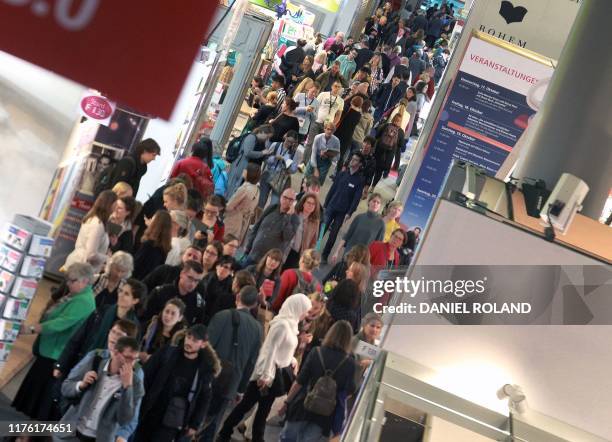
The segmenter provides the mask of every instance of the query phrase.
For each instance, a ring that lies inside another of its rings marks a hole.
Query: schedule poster
[[[425,226],[453,159],[466,161],[484,169],[492,176],[496,173],[523,133],[535,111],[528,105],[527,98],[538,82],[551,77],[553,72],[552,67],[534,59],[481,39],[472,37],[453,83],[450,88],[427,145],[425,155],[405,204],[401,222],[411,228]]]

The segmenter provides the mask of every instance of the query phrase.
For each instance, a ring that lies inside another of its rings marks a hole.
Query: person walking
[[[310,160],[315,137],[323,132],[325,124],[334,123],[334,129],[339,122],[344,108],[344,102],[341,97],[342,87],[342,82],[336,81],[332,84],[331,91],[327,92],[321,92],[317,98],[318,106],[316,110],[316,118],[310,126],[304,153],[304,163],[307,164]]]
[[[298,133],[294,129],[286,132],[281,142],[275,142],[270,145],[271,155],[266,159],[260,181],[260,193],[258,207],[262,210],[265,208],[269,198],[272,205],[278,204],[280,199],[280,193],[291,186],[291,175],[297,173],[297,163],[294,159],[298,144]]]
[[[370,190],[372,192],[382,177],[388,174],[394,161],[398,165],[401,149],[405,142],[404,133],[400,126],[402,122],[402,115],[398,114],[393,117],[392,121],[379,127],[376,134],[377,144],[375,152],[376,160],[376,170]]]
[[[155,140],[148,138],[140,142],[134,149],[134,154],[129,154],[122,158],[112,170],[109,177],[108,182],[101,190],[111,190],[118,182],[124,182],[130,185],[134,196],[138,194],[141,178],[146,174],[149,163],[155,160],[157,156],[161,155],[161,149],[159,145]]]
[[[364,213],[357,215],[353,220],[349,228],[334,253],[330,258],[330,263],[335,264],[338,260],[338,258],[343,256],[345,251],[351,250],[355,246],[359,244],[368,246],[372,241],[379,241],[383,240],[385,231],[385,224],[379,213],[382,203],[382,198],[380,194],[376,193],[372,193],[368,199],[368,210]]]
[[[312,176],[317,177],[321,186],[324,182],[332,164],[332,160],[340,153],[340,140],[333,134],[336,128],[333,122],[326,122],[324,128],[324,133],[315,136],[310,157],[304,175],[306,178]]]
[[[221,370],[221,365],[215,350],[209,345],[207,329],[203,324],[197,324],[187,330],[183,341],[177,346],[166,346],[154,354],[144,366],[144,383],[146,393],[142,401],[140,413],[141,417],[135,440],[137,442],[170,442],[180,437],[193,438],[205,418],[211,398],[211,386],[213,379]]]
[[[349,323],[345,321],[338,321],[327,332],[321,346],[310,351],[297,377],[290,390],[282,410],[288,417],[280,436],[280,442],[317,442],[323,437],[329,437],[332,430],[336,407],[346,407],[342,399],[339,404],[337,397],[344,398],[353,394],[356,390],[355,379],[356,364],[351,354],[352,335],[352,329]],[[319,394],[326,395],[336,404],[331,410],[322,410],[312,405],[314,401],[309,400]],[[325,376],[331,376],[335,383],[336,391],[326,391],[318,388],[317,383]]]
[[[213,316],[208,327],[209,343],[215,350],[222,363],[223,368],[220,376],[213,384],[213,394],[209,410],[199,442],[212,442],[226,410],[234,403],[239,403],[243,398],[258,357],[263,337],[263,327],[251,314],[250,310],[258,305],[259,292],[254,286],[246,286],[241,289],[236,298],[236,308],[222,311]]]
[[[350,150],[355,130],[360,121],[362,114],[363,98],[359,96],[354,96],[350,102],[350,107],[347,113],[343,115],[339,124],[334,134],[340,141],[340,154],[337,160],[336,174],[341,170],[344,164],[346,153]]]
[[[175,164],[169,178],[176,178],[179,174],[184,173],[191,178],[194,189],[200,193],[201,197],[205,199],[214,192],[214,188],[213,179],[210,167],[206,162],[212,151],[206,145],[206,140],[200,140],[194,144],[190,157],[180,160]]]
[[[70,373],[60,388],[64,398],[78,400],[76,404],[71,406],[58,424],[68,426],[76,430],[76,435],[67,434],[54,436],[52,440],[77,442],[90,441],[113,442],[120,440],[127,440],[126,434],[119,435],[120,428],[130,423],[138,413],[144,393],[142,370],[137,364],[138,358],[138,341],[132,337],[126,336],[118,339],[112,351],[100,355],[96,349],[88,353]],[[93,366],[95,358],[99,358],[97,367]]]
[[[242,263],[246,266],[257,262],[270,250],[274,248],[279,248],[284,254],[295,234],[299,225],[299,219],[295,212],[296,192],[292,189],[286,189],[281,195],[280,201],[278,205],[272,205],[265,209],[261,217],[247,237],[247,241],[245,246],[246,262]]]
[[[398,75],[394,75],[391,80],[391,82],[383,84],[379,89],[373,101],[376,108],[374,115],[374,121],[380,121],[385,112],[394,107],[399,101],[405,93],[405,90],[407,86]]]
[[[257,404],[258,406],[253,425],[253,442],[264,442],[264,435],[266,419],[276,398],[287,393],[289,387],[287,380],[293,370],[294,354],[298,346],[298,323],[305,318],[312,306],[310,299],[304,294],[296,294],[287,299],[278,315],[270,322],[270,328],[262,346],[243,398],[225,420],[218,436],[217,442],[229,442],[234,428],[238,425],[245,415]]]
[[[364,162],[362,154],[358,152],[353,154],[349,164],[348,170],[340,172],[336,177],[333,184],[328,193],[325,202],[324,232],[329,230],[329,236],[322,254],[323,262],[326,262],[332,250],[339,232],[343,223],[349,219],[357,208],[362,196],[364,184],[364,178],[361,172],[361,168]]]
[[[318,97],[320,86],[314,82],[306,92],[301,92],[295,95],[294,99],[298,104],[295,114],[297,115],[300,125],[299,131],[300,141],[303,142],[306,140],[311,126],[315,120],[317,115],[317,111],[319,104],[317,97]]]
[[[258,127],[251,133],[244,137],[241,142],[239,155],[232,164],[228,178],[226,194],[224,199],[228,200],[233,196],[243,181],[243,174],[249,162],[252,162],[260,165],[271,152],[271,151],[265,148],[267,141],[271,138],[274,131],[271,125],[264,124]]]
[[[300,257],[305,250],[312,249],[316,246],[320,224],[321,213],[319,200],[317,195],[313,193],[306,193],[298,202],[295,210],[300,220],[300,224],[293,240],[282,270],[298,267]]]
[[[259,201],[260,189],[258,185],[260,180],[261,170],[260,166],[250,162],[245,169],[245,181],[238,189],[228,202],[226,208],[226,212],[224,217],[225,233],[233,235],[238,239],[238,243],[242,244],[254,213]]]

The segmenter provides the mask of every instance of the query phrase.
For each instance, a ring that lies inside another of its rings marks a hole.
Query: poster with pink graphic
[[[451,85],[428,141],[424,158],[406,202],[401,222],[410,227],[426,225],[453,159],[457,159],[471,163],[483,169],[492,177],[496,173],[527,127],[535,111],[528,104],[527,97],[538,81],[550,78],[554,68],[531,57],[472,36],[457,74]]]

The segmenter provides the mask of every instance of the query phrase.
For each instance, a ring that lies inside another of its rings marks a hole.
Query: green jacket
[[[87,286],[84,290],[77,294],[73,295],[72,299],[57,306],[47,315],[44,316],[41,324],[42,328],[39,339],[39,352],[41,356],[57,360],[60,356],[65,346],[75,331],[80,327],[83,322],[95,309],[95,302],[93,292],[91,286]]]

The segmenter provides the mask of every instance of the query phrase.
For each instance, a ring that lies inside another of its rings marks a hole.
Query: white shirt
[[[344,100],[339,96],[332,96],[330,92],[321,92],[317,98],[319,105],[317,112],[317,123],[323,124],[327,122],[333,122],[337,113],[342,113],[344,106]]]
[[[119,374],[113,375],[109,375],[110,358],[103,368],[103,374],[92,388],[96,388],[93,400],[89,405],[87,412],[80,418],[77,424],[77,430],[84,435],[90,437],[96,437],[100,417],[106,406],[113,396],[122,386]]]

